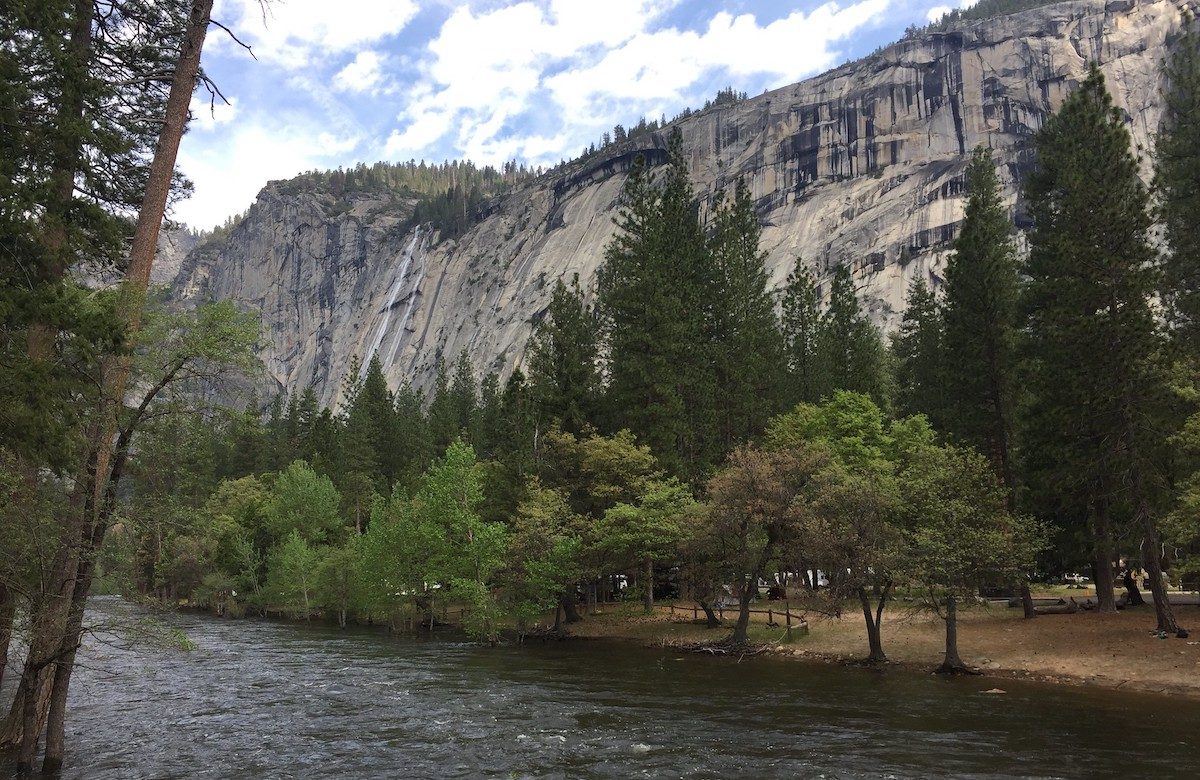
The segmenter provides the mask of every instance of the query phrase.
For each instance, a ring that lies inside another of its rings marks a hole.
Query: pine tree
[[[1016,306],[1019,291],[1018,268],[1012,236],[1012,224],[1001,199],[1000,186],[990,151],[981,147],[974,151],[966,172],[967,200],[963,225],[945,272],[944,345],[947,412],[938,425],[961,444],[971,446],[988,456],[1011,492],[1016,490],[1013,460],[1013,427],[1015,403],[1014,376],[1016,370],[1014,349]]]
[[[434,387],[430,403],[428,416],[430,437],[435,454],[441,453],[458,437],[461,430],[450,387],[450,379],[444,360],[439,358],[436,365]]]
[[[599,303],[604,334],[609,382],[605,401],[611,425],[629,428],[676,473],[697,479],[714,459],[712,406],[715,394],[707,334],[714,290],[712,264],[698,220],[680,135],[677,130],[670,141],[670,160],[657,185],[651,181],[643,159],[639,159],[626,182],[616,236],[607,248],[599,282]]]
[[[466,442],[475,446],[480,439],[479,423],[478,390],[469,354],[464,348],[457,359],[453,378],[450,388],[451,407],[458,437],[463,437]]]
[[[1159,470],[1154,462],[1159,426],[1153,417],[1166,392],[1161,339],[1149,301],[1157,286],[1156,254],[1148,238],[1151,224],[1147,191],[1141,180],[1120,110],[1114,107],[1099,69],[1094,66],[1086,80],[1036,135],[1037,163],[1026,187],[1033,219],[1024,303],[1029,382],[1033,401],[1026,432],[1030,448],[1043,447],[1054,456],[1048,481],[1083,504],[1097,532],[1097,554],[1098,590],[1111,608],[1111,562],[1105,530],[1111,518],[1126,510],[1140,533],[1160,630],[1177,629],[1165,592],[1159,555],[1160,541],[1154,510]]]
[[[721,459],[738,444],[762,433],[770,416],[779,411],[785,365],[783,336],[780,331],[765,265],[765,253],[759,249],[761,229],[747,186],[739,179],[732,202],[718,200],[709,250],[714,260],[716,275],[712,305],[711,335],[716,388],[716,418],[719,432],[718,455]]]
[[[1169,248],[1163,291],[1173,329],[1190,355],[1200,355],[1200,225],[1197,220],[1200,209],[1200,133],[1200,33],[1196,32],[1194,20],[1188,19],[1166,67],[1167,87],[1164,93],[1164,107],[1162,127],[1156,146],[1156,187],[1159,196],[1160,216]]]
[[[923,277],[918,276],[910,286],[905,312],[898,330],[892,337],[892,350],[896,360],[896,412],[902,418],[923,413],[935,428],[939,428],[944,415],[943,315],[941,307]]]
[[[382,365],[378,356],[373,356],[363,376],[356,384],[352,393],[346,400],[343,429],[340,439],[340,461],[337,465],[337,472],[344,480],[355,474],[360,487],[364,477],[380,493],[387,494],[396,477],[394,449],[391,445],[395,433],[394,400],[382,372]],[[344,492],[348,492],[348,485],[339,480]]]
[[[817,351],[817,339],[820,326],[821,314],[815,279],[802,260],[797,258],[793,272],[789,276],[783,293],[781,325],[786,345],[786,358],[788,378],[785,394],[786,406],[791,407],[799,403],[815,403],[819,401],[822,384]]]
[[[599,387],[595,319],[585,305],[577,274],[568,287],[560,279],[556,284],[548,310],[538,326],[530,345],[529,370],[529,383],[539,416],[547,425],[555,419],[563,430],[579,434],[587,424],[596,424],[596,409]]]
[[[879,330],[862,312],[849,268],[839,264],[832,280],[829,304],[821,319],[816,340],[820,382],[820,397],[825,397],[838,390],[857,392],[870,396],[880,406],[887,406],[887,386],[882,339]]]

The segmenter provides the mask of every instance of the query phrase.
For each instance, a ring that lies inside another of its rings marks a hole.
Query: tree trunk
[[[131,247],[123,299],[118,305],[118,312],[125,323],[128,343],[134,344],[139,333],[144,304],[179,147],[189,116],[188,109],[199,71],[201,53],[209,24],[213,0],[193,0],[186,35],[175,67],[158,142],[151,165]],[[46,764],[52,769],[62,764],[66,702],[84,609],[94,573],[90,555],[102,540],[108,517],[91,517],[84,511],[79,536],[69,532],[63,543],[69,546],[79,540],[71,586],[72,591],[66,629],[61,636],[51,698]],[[109,469],[115,482],[121,463],[114,463],[113,440],[118,431],[117,410],[123,401],[131,367],[131,356],[123,355],[105,362],[101,421],[93,442],[97,452],[94,467],[88,470],[90,494],[83,504],[104,514],[113,495]],[[20,759],[25,759],[25,744],[30,736],[24,733]],[[27,733],[33,723],[25,716]]]
[[[864,586],[857,589],[866,625],[869,645],[869,655],[867,659],[868,663],[880,663],[888,661],[881,644],[881,617],[892,585],[889,583],[882,588],[877,607],[873,612],[869,596]]]
[[[720,620],[708,600],[704,599],[697,602],[700,607],[704,612],[706,617],[706,628],[715,628],[720,626]]]
[[[970,671],[959,655],[957,644],[957,621],[956,598],[954,594],[947,595],[945,621],[945,652],[943,664],[935,671],[941,674],[952,674]]]
[[[1028,582],[1022,582],[1019,586],[1019,591],[1022,603],[1024,618],[1029,619],[1036,617],[1037,614]]]
[[[4,584],[0,582],[0,684],[2,684],[7,663],[16,611],[16,597]]]
[[[580,622],[582,619],[578,612],[573,592],[568,593],[564,593],[560,595],[560,601],[565,617],[566,623],[570,624]]]
[[[1141,500],[1138,513],[1145,535],[1144,554],[1157,621],[1157,630],[1177,635],[1180,631],[1167,595],[1160,555],[1161,544],[1156,525],[1145,502]]]
[[[652,614],[654,606],[654,574],[653,559],[648,555],[644,561],[646,581],[643,594],[644,608],[646,614]]]
[[[1116,613],[1116,607],[1112,569],[1112,537],[1107,505],[1102,502],[1097,502],[1093,511],[1094,561],[1094,576],[1097,598],[1097,608],[1099,612]]]
[[[588,613],[594,615],[598,613],[597,601],[598,583],[596,579],[589,580],[587,591],[587,607]]]

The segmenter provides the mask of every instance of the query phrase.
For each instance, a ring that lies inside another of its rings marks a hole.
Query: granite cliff
[[[1160,118],[1161,63],[1178,28],[1181,5],[1163,0],[1077,0],[909,37],[864,59],[785,88],[696,113],[678,122],[697,191],[704,199],[744,177],[756,201],[773,281],[780,285],[799,256],[825,280],[837,264],[849,264],[859,284],[863,304],[884,327],[895,325],[909,281],[922,275],[936,284],[963,211],[962,174],[969,151],[979,143],[995,148],[1007,194],[1021,224],[1017,185],[1031,162],[1030,137],[1084,75],[1090,61],[1099,62],[1137,143],[1147,151]],[[508,372],[522,361],[531,326],[543,312],[555,279],[578,273],[585,285],[593,280],[614,227],[612,220],[626,172],[639,153],[655,164],[665,159],[666,130],[621,144],[532,180],[486,203],[473,227],[458,239],[446,239],[411,219],[416,201],[395,194],[362,192],[350,196],[269,183],[240,224],[227,236],[190,249],[174,281],[175,294],[180,300],[229,299],[261,312],[264,327],[261,355],[272,384],[291,390],[313,385],[325,404],[336,403],[342,378],[354,359],[379,355],[390,382],[428,387],[439,355],[450,359],[466,348],[478,370]]]

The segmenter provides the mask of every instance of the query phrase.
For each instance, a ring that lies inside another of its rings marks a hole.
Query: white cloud
[[[350,152],[357,146],[358,138],[339,137],[314,127],[306,127],[289,121],[270,125],[259,123],[240,124],[224,129],[218,146],[204,138],[184,138],[178,159],[180,168],[195,184],[194,195],[176,206],[173,217],[195,227],[207,227],[220,223],[229,215],[243,211],[252,203],[258,191],[268,180],[288,178],[306,170],[327,168],[337,163],[331,156]]]
[[[228,97],[228,104],[219,97],[213,97],[203,90],[195,92],[189,107],[191,118],[187,129],[194,131],[209,131],[221,126],[227,125],[235,119],[238,113],[238,101],[236,97]]]
[[[320,53],[344,52],[400,32],[419,10],[415,0],[275,0],[266,4],[256,0],[223,0],[214,11],[213,18],[220,20],[236,32],[241,39],[252,45],[256,56],[291,67],[302,67],[309,64]]]
[[[654,25],[674,0],[610,0],[604,3],[554,0],[547,10],[530,1],[478,13],[464,7],[453,12],[429,47],[421,68],[426,86],[409,98],[384,148],[388,157],[420,156],[421,150],[443,139],[472,160],[494,163],[519,155],[536,162],[552,162],[596,136],[596,131],[636,112],[656,114],[662,105],[681,108],[714,71],[725,71],[732,78],[765,77],[773,86],[789,83],[833,64],[840,55],[832,46],[885,12],[891,0],[865,0],[845,6],[830,2],[806,14],[798,11],[762,26],[752,14],[715,13],[701,32],[672,28],[654,29]],[[542,125],[522,136],[512,127],[532,112],[544,119]]]
[[[353,61],[340,70],[334,77],[334,85],[338,90],[350,92],[369,92],[381,81],[382,77],[381,65],[382,59],[378,53],[370,50],[359,51]]]
[[[938,21],[946,14],[956,9],[965,9],[974,5],[978,0],[960,0],[957,3],[948,5],[940,5],[930,8],[926,13],[926,19],[930,22],[934,22]]]

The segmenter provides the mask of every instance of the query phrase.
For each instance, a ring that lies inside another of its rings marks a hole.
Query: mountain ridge
[[[353,359],[379,353],[390,383],[429,388],[438,359],[451,360],[465,348],[478,370],[506,374],[522,362],[528,334],[548,302],[554,280],[576,274],[590,287],[610,236],[624,174],[640,153],[653,165],[664,161],[669,128],[679,127],[701,206],[744,177],[759,209],[772,284],[780,286],[798,255],[825,281],[838,263],[851,266],[865,307],[883,327],[895,325],[908,283],[922,275],[935,286],[962,213],[962,172],[970,149],[980,142],[995,148],[1008,203],[1017,206],[1017,183],[1031,162],[1030,137],[1082,76],[1090,60],[1098,60],[1137,143],[1148,150],[1159,117],[1160,62],[1178,26],[1181,5],[1160,0],[1074,0],[909,36],[866,57],[762,95],[714,106],[524,181],[482,203],[469,228],[453,239],[411,222],[419,199],[394,193],[285,192],[287,182],[268,182],[244,219],[220,241],[204,243],[185,256],[174,284],[177,299],[229,299],[263,312],[262,356],[272,387],[291,391],[314,385],[322,404],[335,405]]]

